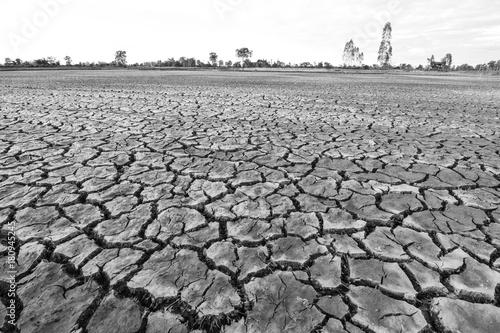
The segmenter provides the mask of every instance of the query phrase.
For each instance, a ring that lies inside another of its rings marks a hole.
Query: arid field
[[[2,229],[0,303],[0,323],[4,332],[39,333],[323,332],[494,333],[500,328],[500,76],[425,75],[233,72],[213,71],[44,71],[0,73],[0,225]],[[13,225],[16,233],[17,327],[8,324],[9,286],[8,234]]]

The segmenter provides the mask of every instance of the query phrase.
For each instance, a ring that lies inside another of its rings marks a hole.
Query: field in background
[[[499,76],[500,74],[498,71],[429,71],[410,70],[412,71],[400,70],[353,69],[343,68],[320,69],[316,68],[249,68],[245,69],[237,68],[218,68],[214,69],[210,68],[174,67],[130,67],[126,70],[153,71],[163,71],[210,72],[218,71],[229,72],[266,72],[273,73],[277,72],[288,73],[313,73],[336,74],[372,74],[377,75],[381,74],[394,75],[412,75],[435,76],[463,76],[467,77],[474,76]],[[100,67],[83,67],[77,66],[45,67],[8,67],[0,66],[0,72],[19,71],[83,71],[81,70],[90,71],[102,70],[111,71],[122,71],[125,69],[110,66]]]

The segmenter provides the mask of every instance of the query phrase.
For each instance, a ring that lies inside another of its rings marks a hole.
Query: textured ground
[[[0,224],[2,228],[0,297],[7,306],[7,223],[16,222],[18,275],[18,327],[22,332],[87,333],[241,332],[496,332],[500,324],[500,99],[498,78],[336,75],[314,74],[120,72],[1,73],[0,82]],[[0,305],[0,319],[7,311]],[[14,330],[6,322],[3,331]]]

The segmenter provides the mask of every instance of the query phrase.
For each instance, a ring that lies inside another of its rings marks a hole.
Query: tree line
[[[130,64],[127,63],[127,53],[123,50],[116,51],[114,60],[110,62],[85,62],[73,63],[71,56],[64,56],[64,66],[93,67],[174,67],[199,68],[280,68],[323,68],[330,69],[334,67],[330,62],[318,62],[286,63],[279,60],[275,61],[264,59],[252,61],[253,51],[246,47],[235,49],[235,56],[241,60],[234,62],[220,59],[216,52],[210,52],[206,62],[192,57],[169,58],[165,60],[161,60]],[[343,54],[343,68],[384,69],[421,70],[441,69],[455,71],[475,71],[500,70],[500,60],[474,66],[468,64],[452,65],[452,55],[448,53],[441,61],[436,61],[434,55],[427,59],[428,63],[426,66],[420,65],[416,67],[405,63],[395,66],[391,63],[393,51],[391,43],[392,35],[392,27],[389,21],[383,29],[381,42],[378,53],[377,64],[369,65],[363,64],[364,54],[354,43],[352,39],[346,43]],[[3,66],[18,67],[61,67],[61,62],[54,57],[48,57],[25,62],[19,58],[14,59],[6,58]]]
[[[226,61],[220,59],[216,52],[210,52],[207,62],[191,57],[180,57],[176,59],[172,57],[165,60],[150,61],[139,63],[128,64],[126,51],[121,50],[115,51],[115,60],[110,62],[85,62],[73,63],[71,57],[67,56],[63,57],[65,61],[64,66],[95,67],[106,67],[110,66],[121,67],[188,67],[193,68],[197,67],[204,68],[213,68],[217,67],[224,68],[302,68],[333,68],[334,66],[328,62],[320,62],[316,63],[304,62],[297,64],[288,63],[278,60],[274,61],[265,59],[259,59],[252,62],[253,51],[246,47],[235,49],[235,56],[242,60],[234,62],[230,60]],[[61,66],[61,62],[54,57],[48,57],[46,58],[38,59],[31,61],[23,61],[19,58],[14,60],[6,58],[3,66],[22,67],[56,67]]]

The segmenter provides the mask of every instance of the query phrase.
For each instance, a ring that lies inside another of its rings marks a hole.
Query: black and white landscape
[[[43,1],[7,1],[1,5],[4,65],[0,67],[0,332],[25,333],[340,332],[495,333],[500,325],[500,81],[499,16],[489,1],[468,4],[390,1],[228,1],[108,1],[49,0]],[[85,18],[89,27],[77,25]]]

